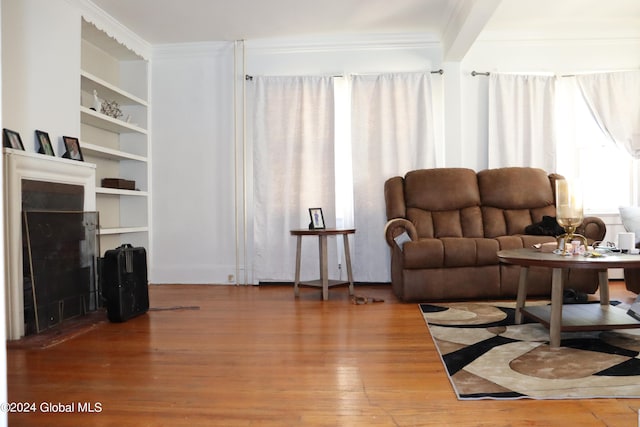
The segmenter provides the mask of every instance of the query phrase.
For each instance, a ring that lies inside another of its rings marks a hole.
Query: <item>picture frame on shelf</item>
[[[55,156],[55,155],[48,133],[40,130],[35,131],[37,141],[39,145],[38,153],[47,155],[51,156]]]
[[[3,128],[3,146],[5,147],[24,151],[24,147],[19,133],[6,128]]]
[[[81,150],[80,145],[78,138],[74,137],[67,136],[63,136],[63,140],[65,147],[66,151],[63,156],[63,158],[66,158],[79,161],[84,161],[83,155]]]
[[[326,229],[323,215],[322,208],[309,208],[309,213],[311,221],[309,225],[309,229]]]

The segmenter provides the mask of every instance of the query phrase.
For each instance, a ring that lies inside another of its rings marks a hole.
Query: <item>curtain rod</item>
[[[472,70],[471,75],[475,77],[476,76],[482,75],[483,76],[489,76],[490,74],[490,72],[481,72],[473,71]],[[576,77],[576,74],[565,74],[563,75],[558,76],[564,78],[572,77]]]
[[[490,72],[478,72],[474,70],[474,71],[471,72],[471,76],[490,76]],[[575,75],[563,75],[559,77],[575,77]]]
[[[440,70],[436,70],[430,71],[430,74],[437,74],[442,75],[444,74],[444,70],[442,69],[438,69]],[[248,81],[252,81],[254,76],[250,75],[245,75],[245,80]],[[331,77],[337,77],[335,78],[341,77],[345,77],[342,75],[335,75]]]

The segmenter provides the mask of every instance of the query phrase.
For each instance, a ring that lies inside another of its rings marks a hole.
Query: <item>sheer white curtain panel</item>
[[[583,96],[595,120],[608,138],[635,158],[640,158],[640,71],[630,71],[577,75],[576,80]]]
[[[369,282],[390,282],[390,252],[384,238],[384,228],[386,221],[386,213],[384,195],[384,181],[391,177],[405,174],[414,169],[436,167],[436,151],[432,86],[430,73],[398,73],[394,74],[352,76],[352,95],[351,102],[354,209],[354,223],[356,230],[352,256],[355,280]]]
[[[491,73],[489,78],[488,111],[488,168],[517,166],[536,167],[549,171],[554,171],[556,167],[555,106],[556,76],[543,76]]]
[[[253,264],[255,281],[293,281],[295,268],[296,238],[290,235],[290,229],[307,228],[309,223],[309,208],[322,207],[327,227],[335,226],[334,122],[334,99],[333,80],[329,77],[264,77],[256,76],[249,85],[251,93],[253,164]],[[319,271],[317,239],[303,238],[302,272],[304,280],[318,277]],[[330,245],[329,260],[336,260],[335,246]],[[330,262],[330,274],[338,269]]]

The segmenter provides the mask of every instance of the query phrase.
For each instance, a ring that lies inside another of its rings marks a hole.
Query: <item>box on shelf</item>
[[[102,187],[109,188],[121,189],[126,190],[135,190],[135,181],[117,178],[102,178]]]

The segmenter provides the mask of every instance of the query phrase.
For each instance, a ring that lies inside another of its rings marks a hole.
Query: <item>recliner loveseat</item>
[[[384,187],[387,219],[385,235],[391,250],[391,271],[393,292],[403,301],[419,301],[516,298],[520,266],[499,264],[497,254],[499,250],[529,247],[535,244],[556,241],[553,236],[525,235],[525,227],[542,220],[543,216],[555,217],[555,181],[563,177],[535,168],[513,167],[484,170],[479,172],[463,168],[442,168],[417,170],[387,180]],[[577,269],[569,272],[567,287],[584,293],[594,293],[598,286],[597,271]],[[551,271],[547,268],[531,267],[529,275],[528,296],[549,296],[551,289]],[[595,217],[586,217],[578,232],[586,236],[590,242],[602,240],[606,232],[605,222]],[[408,239],[404,244],[398,236]]]

